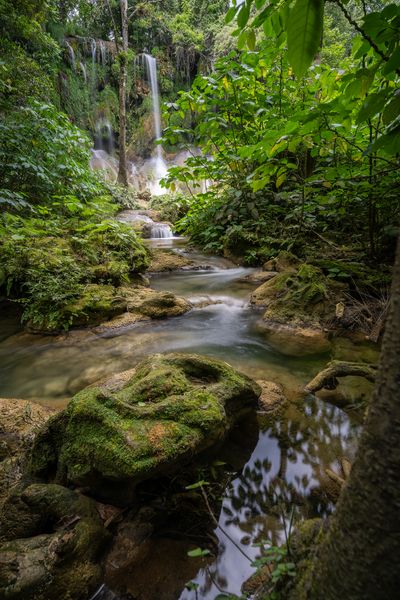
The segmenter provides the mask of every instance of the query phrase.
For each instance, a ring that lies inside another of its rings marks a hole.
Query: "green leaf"
[[[248,48],[252,51],[254,51],[256,42],[256,38],[255,34],[254,29],[250,29],[247,34],[247,44]]]
[[[207,549],[195,548],[197,549],[192,550],[187,553],[188,556],[193,558],[198,557],[204,557],[210,554],[210,551]]]
[[[233,20],[235,16],[238,9],[236,6],[231,6],[233,7],[230,7],[226,14],[225,19],[225,23],[228,24]]]
[[[287,30],[288,40],[288,55],[289,61],[298,77],[303,75],[311,64],[320,46],[322,33],[324,8],[323,0],[297,0],[296,4],[290,12]]]
[[[195,483],[185,487],[186,490],[192,490],[197,489],[209,484],[210,483],[204,480],[202,480]]]
[[[357,116],[357,122],[360,123],[364,122],[373,117],[382,110],[386,102],[386,99],[389,91],[385,89],[375,93],[370,94],[366,99]]]
[[[243,29],[246,25],[249,19],[250,13],[248,7],[244,4],[240,10],[238,14],[238,19],[237,17],[238,25],[239,27]]]
[[[382,116],[382,118],[384,125],[387,125],[396,119],[400,113],[400,92],[391,99],[384,109]]]
[[[398,47],[393,53],[392,55],[385,66],[383,70],[383,74],[386,75],[396,70],[400,67],[400,47]]]

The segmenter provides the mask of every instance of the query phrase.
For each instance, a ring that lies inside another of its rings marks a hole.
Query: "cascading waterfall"
[[[70,43],[66,40],[65,39],[65,44],[68,50],[69,57],[71,66],[74,71],[75,69],[75,53],[73,48]]]
[[[154,131],[156,142],[161,138],[161,116],[159,96],[159,91],[157,75],[157,66],[156,59],[147,53],[143,54],[148,74],[152,99]],[[154,181],[150,183],[150,190],[153,195],[160,195],[166,192],[160,185],[160,180],[166,176],[168,168],[162,154],[162,147],[156,143],[155,156],[153,164],[154,168],[153,172],[154,176]]]
[[[87,82],[87,73],[85,64],[82,62],[79,63],[84,79],[86,85]]]

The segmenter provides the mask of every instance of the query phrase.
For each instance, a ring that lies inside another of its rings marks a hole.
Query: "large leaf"
[[[301,77],[306,71],[311,64],[321,44],[323,22],[324,4],[323,0],[298,0],[292,10],[291,8],[287,29],[288,43],[288,58],[297,76]]]

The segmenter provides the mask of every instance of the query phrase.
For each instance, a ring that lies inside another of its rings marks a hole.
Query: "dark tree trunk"
[[[127,75],[127,62],[128,40],[128,11],[127,0],[120,0],[121,16],[122,50],[119,56],[120,65],[119,86],[119,161],[118,182],[127,187],[128,185],[127,169],[126,150],[126,97]]]
[[[386,326],[377,383],[355,462],[348,483],[345,487],[329,529],[318,550],[313,564],[309,589],[301,591],[311,600],[393,600],[400,597],[400,244],[399,240],[393,278],[391,307]]]

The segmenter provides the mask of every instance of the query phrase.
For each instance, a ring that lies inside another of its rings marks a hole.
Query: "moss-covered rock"
[[[22,490],[15,490],[6,502],[0,515],[0,533],[3,542],[0,546],[1,561],[0,576],[0,597],[11,600],[38,600],[83,599],[88,597],[101,582],[102,570],[99,560],[100,554],[106,545],[109,537],[96,509],[95,502],[74,491],[52,484],[33,484]]]
[[[22,475],[25,461],[25,454],[31,447],[36,434],[39,430],[54,413],[52,410],[26,400],[7,398],[0,398],[0,507],[11,486],[16,485]]]
[[[182,268],[194,266],[194,262],[188,258],[169,249],[152,249],[151,254],[151,260],[147,271],[155,273],[184,269]]]
[[[50,421],[37,439],[32,454],[31,473],[46,480],[84,488],[91,494],[103,500],[123,505],[132,501],[136,483],[160,474],[172,472],[201,452],[219,444],[236,421],[255,406],[261,390],[252,380],[236,371],[226,363],[194,355],[169,354],[152,356],[138,365],[133,376],[117,391],[108,391],[104,386],[87,388],[74,397],[66,410]]]

